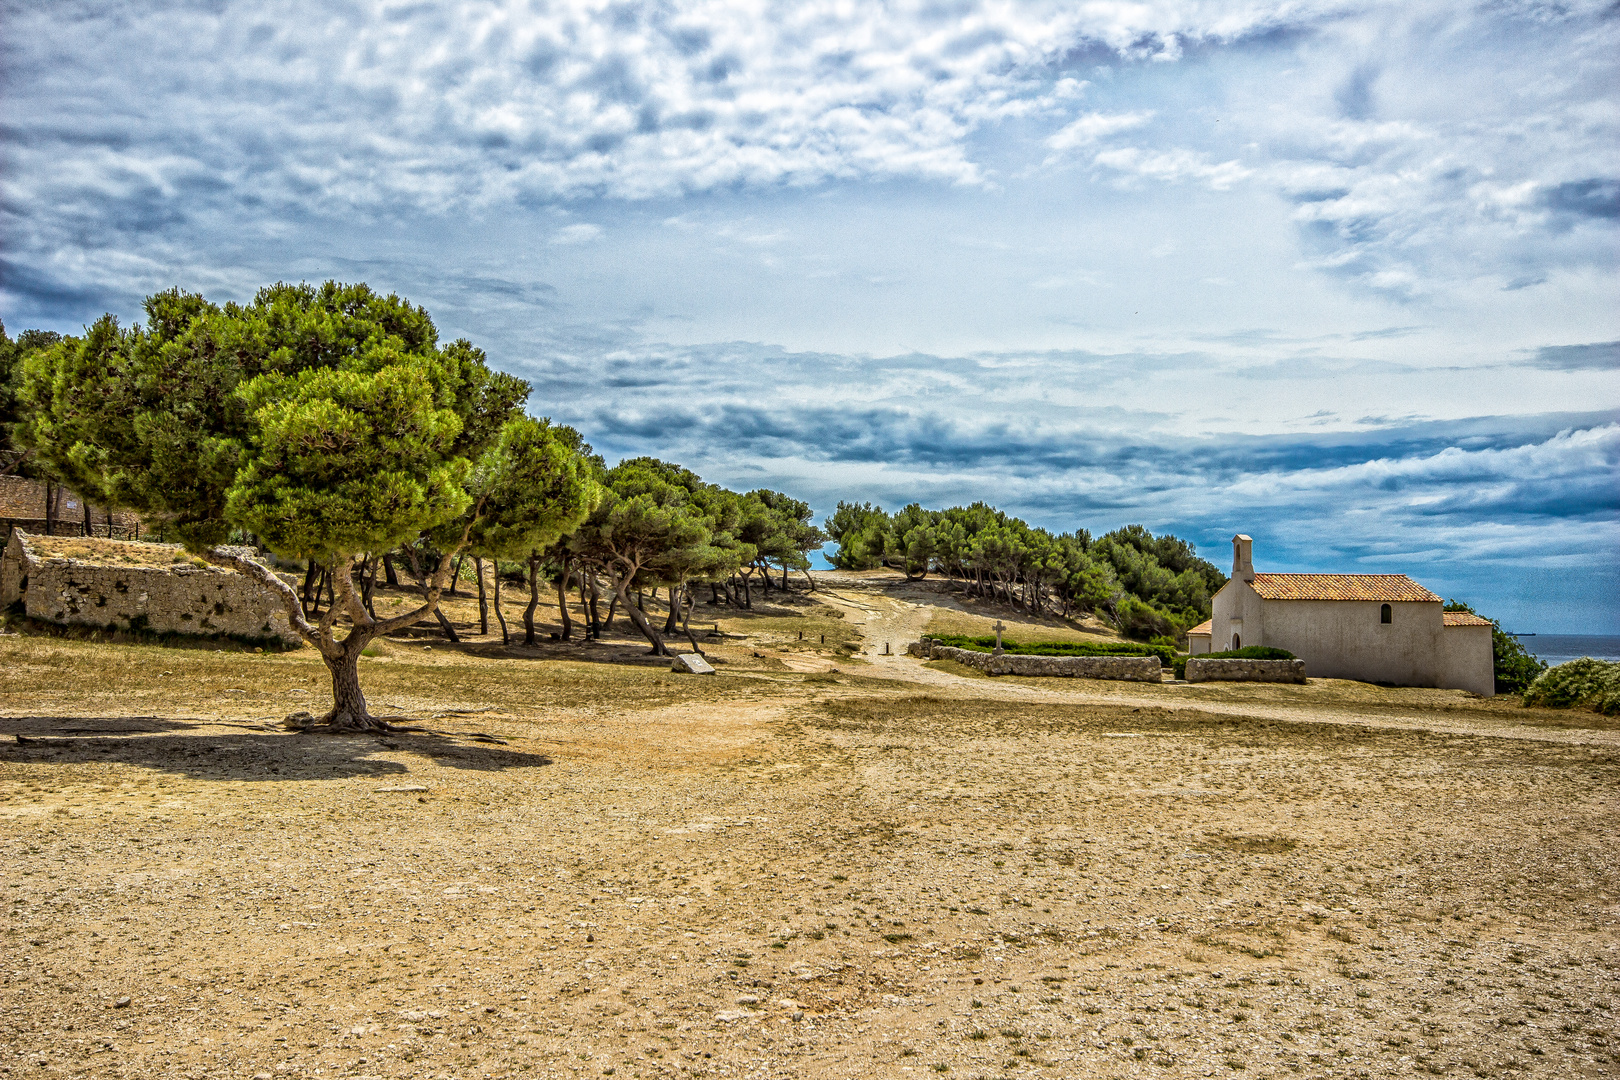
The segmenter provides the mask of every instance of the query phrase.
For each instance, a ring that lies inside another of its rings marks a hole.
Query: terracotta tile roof
[[[1206,620],[1186,632],[1190,635],[1195,634],[1208,635],[1212,635],[1212,620]]]
[[[1489,620],[1467,612],[1443,612],[1443,624],[1448,627],[1455,626],[1490,626],[1491,624]]]
[[[1334,600],[1439,602],[1440,598],[1405,575],[1331,574],[1296,574],[1256,573],[1251,585],[1257,594],[1266,600]]]

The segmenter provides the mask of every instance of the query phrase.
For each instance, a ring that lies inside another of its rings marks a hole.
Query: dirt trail
[[[873,665],[869,675],[1000,700],[1063,704],[1130,704],[1139,699],[1161,708],[1300,723],[1334,722],[1383,729],[1429,731],[1444,734],[1477,735],[1572,745],[1620,746],[1620,731],[1575,727],[1550,729],[1503,720],[1448,716],[1428,709],[1397,713],[1359,709],[1349,704],[1289,705],[1221,701],[1191,695],[1201,691],[1181,682],[1154,687],[1075,680],[1049,680],[1050,686],[1031,686],[1026,681],[1007,679],[972,679],[925,666],[924,661],[904,654],[906,645],[918,640],[934,613],[934,604],[913,602],[886,594],[881,583],[868,586],[856,582],[822,589],[827,602],[847,612],[849,620],[858,624],[870,645],[862,657]]]

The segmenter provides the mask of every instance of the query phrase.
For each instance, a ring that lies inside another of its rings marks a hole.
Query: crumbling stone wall
[[[20,600],[28,617],[44,622],[90,627],[272,641],[294,646],[300,639],[289,627],[284,607],[265,587],[233,570],[185,561],[165,566],[141,565],[106,565],[52,555],[46,545],[37,551],[34,538],[19,530],[14,532],[0,561],[0,606],[8,607]]]
[[[1191,682],[1218,681],[1240,681],[1302,684],[1306,682],[1305,665],[1303,660],[1256,660],[1235,658],[1205,659],[1194,657],[1187,660],[1186,681]]]
[[[926,659],[949,659],[992,675],[1018,675],[1044,677],[1069,677],[1158,683],[1162,681],[1162,668],[1158,656],[1135,657],[1127,656],[1064,657],[1003,654],[999,655],[939,645],[926,638],[914,646],[908,646],[908,652]]]

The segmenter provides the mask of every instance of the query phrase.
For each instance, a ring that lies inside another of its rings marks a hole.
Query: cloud
[[[1583,370],[1609,370],[1620,369],[1620,340],[1577,345],[1547,346],[1536,349],[1531,362],[1534,366],[1554,370],[1570,371]]]
[[[1139,127],[1151,120],[1155,113],[1149,111],[1114,114],[1106,114],[1095,112],[1084,114],[1062,128],[1046,140],[1046,145],[1055,150],[1064,150],[1089,146],[1111,135]]]
[[[604,232],[599,226],[589,223],[576,223],[562,228],[553,233],[550,242],[555,245],[575,245],[590,242],[599,239]]]
[[[1540,203],[1555,213],[1582,217],[1611,220],[1620,219],[1620,179],[1605,178],[1564,182],[1550,187],[1540,193]]]
[[[1205,154],[1181,148],[1160,152],[1145,151],[1135,146],[1099,152],[1094,159],[1095,164],[1132,176],[1172,183],[1188,180],[1202,181],[1215,190],[1224,190],[1253,174],[1237,161],[1211,162]]]

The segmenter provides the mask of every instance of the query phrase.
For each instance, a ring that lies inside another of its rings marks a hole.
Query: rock
[[[313,714],[307,711],[298,711],[287,716],[283,722],[283,727],[289,730],[304,730],[315,726],[317,721]]]
[[[120,996],[113,1002],[113,1008],[118,1009],[126,1008],[130,1006],[132,1002],[131,996]]]
[[[672,661],[670,669],[672,673],[707,674],[715,674],[715,669],[706,661],[702,655],[694,653],[676,655]]]

